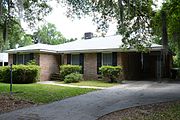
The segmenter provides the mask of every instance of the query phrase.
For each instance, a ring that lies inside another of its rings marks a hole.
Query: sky
[[[91,17],[81,18],[83,19],[77,19],[71,20],[71,19],[66,17],[65,12],[65,8],[62,8],[62,6],[57,6],[59,7],[55,7],[52,13],[44,19],[48,22],[55,24],[58,30],[59,31],[67,38],[79,38],[83,37],[84,33],[87,32],[91,32],[96,33],[96,26],[97,25],[93,24],[92,19]],[[113,35],[115,34],[117,30],[116,29],[116,24],[114,23],[112,23],[108,31],[107,35]]]
[[[55,24],[56,27],[58,31],[60,31],[63,35],[64,36],[69,39],[72,38],[78,38],[78,39],[82,38],[85,32],[91,32],[95,34],[97,34],[96,31],[96,24],[93,24],[92,19],[91,17],[88,17],[80,19],[76,19],[72,20],[69,18],[67,18],[65,14],[66,10],[60,5],[58,5],[54,2],[52,2],[50,3],[53,8],[53,10],[51,14],[46,17],[45,16],[45,21],[51,23]],[[106,35],[106,36],[115,35],[117,30],[116,25],[118,25],[114,22],[109,25],[110,26],[108,31]],[[162,0],[156,0],[156,3],[158,4],[158,8],[162,3]],[[40,22],[38,26],[40,26],[43,24],[41,23]],[[27,31],[29,30],[27,29],[26,29]],[[22,25],[25,26],[27,25]],[[26,28],[28,27],[23,27]]]

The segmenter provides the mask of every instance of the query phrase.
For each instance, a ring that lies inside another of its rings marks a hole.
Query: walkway
[[[132,82],[121,85],[106,89],[92,92],[87,94],[74,97],[59,101],[50,104],[18,110],[0,115],[0,120],[22,120],[20,119],[27,120],[94,120],[103,115],[111,112],[114,111],[130,107],[147,104],[159,102],[163,102],[175,100],[180,100],[180,84],[168,83],[162,83],[141,81],[139,82]]]
[[[102,87],[88,86],[80,86],[68,84],[63,84],[57,83],[54,81],[44,81],[42,82],[38,82],[38,84],[45,84],[54,85],[68,87],[72,87],[85,88],[99,89],[106,89],[106,87]]]

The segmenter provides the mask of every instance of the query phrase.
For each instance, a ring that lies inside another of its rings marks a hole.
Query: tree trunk
[[[168,64],[169,64],[167,59],[168,55],[168,40],[167,31],[166,16],[166,12],[162,10],[161,16],[162,18],[162,38],[163,52],[163,70],[164,68],[163,72],[164,76],[163,74],[164,77],[168,77],[168,73],[169,75],[168,70],[169,72],[168,68]]]

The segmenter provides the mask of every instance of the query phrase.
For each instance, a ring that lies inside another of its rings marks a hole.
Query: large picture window
[[[13,58],[14,60],[13,59],[14,63],[12,64],[26,64],[31,60],[33,60],[33,54],[15,54]]]
[[[103,53],[102,56],[102,65],[112,65],[112,53]]]

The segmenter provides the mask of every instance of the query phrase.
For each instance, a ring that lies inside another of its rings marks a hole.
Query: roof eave
[[[39,49],[33,49],[29,50],[11,50],[5,52],[12,54],[17,53],[56,53],[58,52],[53,50]]]
[[[134,49],[122,50],[124,49],[116,48],[112,48],[108,49],[93,49],[79,50],[74,50],[60,51],[56,52],[59,53],[63,53],[61,54],[65,53],[63,54],[74,53],[90,53],[105,52],[138,52],[138,50]],[[160,47],[152,47],[154,48],[149,48],[150,51],[160,51],[164,48]]]

